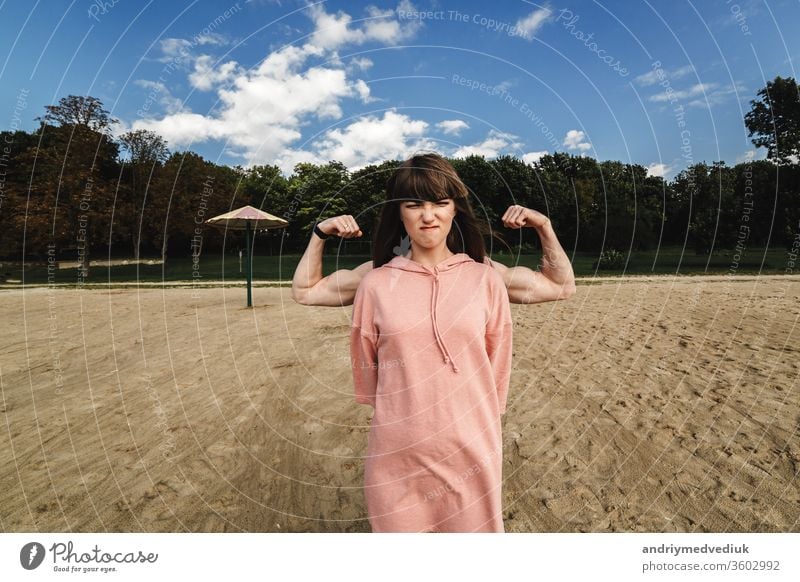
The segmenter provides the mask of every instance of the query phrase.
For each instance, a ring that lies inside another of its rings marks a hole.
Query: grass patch
[[[681,251],[680,247],[628,253],[623,253],[624,259],[620,268],[597,270],[594,266],[601,253],[578,252],[572,258],[573,268],[577,277],[597,276],[678,274],[685,275],[722,274],[784,274],[788,256],[785,249],[748,249],[737,257],[735,252],[727,250],[717,251],[710,256]],[[245,282],[245,274],[239,271],[238,255],[202,255],[195,273],[191,258],[169,259],[165,265],[131,265],[108,267],[91,267],[89,278],[83,281],[88,284],[147,283],[182,281],[194,281],[198,286],[211,281],[224,281],[233,284]],[[278,256],[255,256],[253,262],[253,280],[257,285],[259,281],[279,281],[290,282],[301,256],[293,254]],[[45,265],[19,266],[4,264],[0,270],[6,279],[18,279],[28,285],[48,284],[48,272]],[[323,273],[328,274],[338,269],[352,269],[371,258],[363,255],[324,255],[323,260]],[[526,266],[535,269],[540,261],[541,254],[515,255],[495,253],[493,259],[508,266]],[[79,282],[77,269],[54,270],[53,283],[73,285]]]

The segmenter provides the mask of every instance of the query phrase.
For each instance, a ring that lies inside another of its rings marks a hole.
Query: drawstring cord
[[[445,357],[444,362],[446,364],[451,362],[454,372],[460,372],[452,357],[449,353],[440,335],[436,317],[436,308],[438,301],[438,280],[439,282],[438,268],[434,267],[435,272],[434,277],[434,284],[431,305],[431,313],[436,339],[441,350]]]

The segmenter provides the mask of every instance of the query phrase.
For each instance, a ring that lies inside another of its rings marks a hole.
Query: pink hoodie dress
[[[356,402],[371,405],[374,411],[369,432],[364,477],[365,498],[372,532],[503,532],[501,499],[502,477],[501,415],[505,412],[512,360],[512,321],[508,294],[500,274],[487,263],[478,263],[465,253],[457,253],[430,269],[400,255],[364,276],[355,295],[350,346]]]

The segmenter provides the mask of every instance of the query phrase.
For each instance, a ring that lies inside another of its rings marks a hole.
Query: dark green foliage
[[[778,76],[758,92],[759,100],[751,100],[751,111],[745,115],[745,124],[755,146],[767,148],[767,157],[781,164],[797,163],[800,152],[800,90],[794,78],[782,78]]]
[[[74,252],[83,236],[90,257],[188,257],[199,244],[203,253],[235,253],[243,244],[241,233],[222,233],[203,224],[205,219],[248,204],[290,221],[287,229],[256,233],[255,252],[270,255],[303,252],[314,223],[330,216],[352,214],[361,226],[364,237],[326,245],[331,253],[369,256],[372,233],[384,200],[386,182],[400,161],[390,160],[351,172],[336,160],[323,165],[300,163],[285,177],[277,166],[229,167],[213,163],[192,152],[168,152],[165,141],[151,132],[130,132],[116,142],[106,130],[112,121],[98,100],[70,96],[51,108],[37,132],[4,132],[0,208],[0,257],[16,260],[44,259],[51,244],[59,256]],[[517,203],[548,215],[567,253],[582,251],[599,260],[598,267],[620,268],[618,254],[627,257],[633,250],[644,253],[667,247],[687,248],[706,256],[724,249],[785,246],[790,249],[800,229],[800,167],[797,163],[748,162],[729,167],[722,162],[694,164],[669,181],[648,175],[643,166],[556,153],[529,164],[509,155],[490,160],[477,156],[450,160],[469,189],[474,210],[513,248],[538,253],[539,239],[531,229],[507,230],[500,221],[508,207]],[[776,80],[769,92],[774,101],[782,84]],[[793,140],[790,124],[780,140]],[[781,144],[780,151],[795,151]],[[493,250],[508,250],[493,243]]]

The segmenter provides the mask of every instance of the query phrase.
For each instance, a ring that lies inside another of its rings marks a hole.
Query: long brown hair
[[[395,248],[406,234],[401,218],[400,206],[403,201],[414,199],[434,202],[449,198],[454,200],[456,211],[452,226],[446,240],[447,247],[454,253],[465,253],[478,262],[483,262],[486,255],[484,236],[492,234],[488,225],[476,217],[469,200],[469,191],[453,167],[447,160],[435,153],[414,155],[401,164],[389,178],[386,188],[386,201],[382,208],[374,237],[373,256],[373,267],[377,268],[385,264],[397,255]]]

